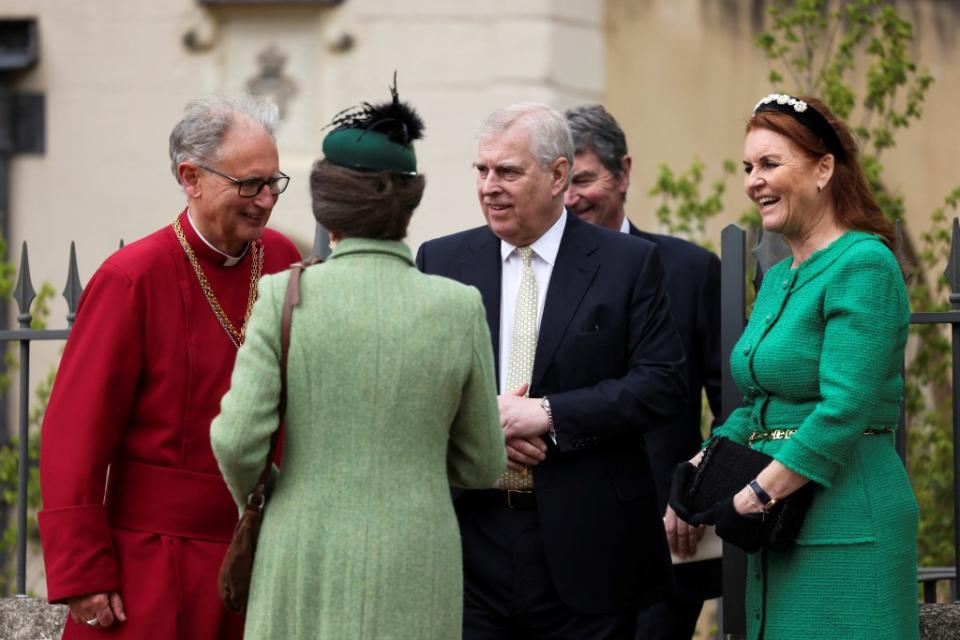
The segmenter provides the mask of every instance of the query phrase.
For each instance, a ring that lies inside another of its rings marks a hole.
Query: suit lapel
[[[546,370],[583,298],[594,279],[599,265],[596,253],[598,247],[591,235],[589,225],[573,215],[568,215],[566,225],[550,280],[539,332],[531,384],[531,390],[537,390]]]
[[[466,244],[467,248],[459,263],[459,281],[477,288],[481,293],[491,337],[494,356],[494,368],[499,386],[499,340],[501,305],[501,276],[502,262],[500,254],[500,240],[487,228],[479,229],[475,237],[469,239]]]

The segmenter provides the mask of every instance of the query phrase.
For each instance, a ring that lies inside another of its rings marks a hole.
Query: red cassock
[[[242,616],[228,614],[219,601],[215,579],[238,515],[211,451],[208,428],[229,385],[236,350],[203,293],[197,275],[170,225],[112,254],[92,277],[82,297],[75,322],[62,359],[43,423],[40,462],[43,509],[38,516],[51,603],[90,593],[118,591],[123,599],[128,621],[101,630],[67,620],[63,638],[222,639],[242,637]],[[251,277],[251,250],[234,266],[224,266],[224,258],[198,236],[184,212],[179,217],[181,227],[224,311],[237,328],[242,326]],[[301,257],[292,242],[267,228],[263,236],[263,274],[281,271]]]

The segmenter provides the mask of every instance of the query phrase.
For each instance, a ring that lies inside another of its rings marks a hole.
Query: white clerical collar
[[[220,250],[206,239],[197,227],[192,219],[191,213],[188,207],[187,213],[190,224],[197,236],[212,250],[224,257],[223,266],[229,267],[234,266],[242,260],[246,253],[250,243],[246,244],[242,253],[238,257],[231,256]]]
[[[629,220],[625,214],[620,227],[620,233],[630,233],[630,224]]]
[[[563,212],[553,225],[534,242],[530,246],[535,254],[552,266],[554,266],[565,227],[567,212],[565,208]],[[510,244],[505,241],[501,240],[501,257],[504,262],[516,250],[516,246]]]

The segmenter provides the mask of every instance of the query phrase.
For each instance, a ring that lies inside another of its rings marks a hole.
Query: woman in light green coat
[[[491,488],[507,462],[497,408],[491,343],[479,292],[453,281],[418,273],[408,248],[400,241],[423,190],[410,143],[419,128],[395,101],[381,113],[343,123],[324,142],[325,159],[313,165],[311,184],[315,215],[337,244],[326,263],[306,269],[301,278],[301,303],[294,309],[288,365],[288,399],[282,467],[268,501],[257,552],[246,619],[246,639],[448,639],[461,637],[462,579],[460,540],[449,487]],[[280,317],[288,273],[264,278],[226,396],[211,431],[212,446],[237,505],[243,505],[263,466],[276,423],[279,391]]]
[[[765,230],[781,233],[793,254],[767,271],[745,331],[731,353],[731,371],[743,395],[743,404],[713,433],[769,454],[774,460],[732,498],[715,505],[717,533],[736,543],[755,544],[761,513],[810,481],[817,483],[812,503],[794,544],[784,550],[763,549],[748,555],[746,602],[747,638],[771,640],[908,640],[919,636],[917,592],[917,505],[905,470],[893,443],[903,391],[901,369],[911,313],[903,277],[893,252],[894,232],[870,194],[850,131],[817,99],[774,95],[761,100],[748,124],[743,163],[747,196],[757,204]],[[693,531],[682,525],[673,530],[672,547]]]

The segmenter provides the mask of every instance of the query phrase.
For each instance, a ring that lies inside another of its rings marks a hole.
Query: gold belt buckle
[[[752,443],[758,441],[790,439],[797,430],[796,428],[790,428],[782,429],[777,429],[762,431],[755,431],[748,437],[748,442]],[[880,435],[894,432],[892,428],[887,427],[885,428],[868,428],[863,431],[863,435]]]
[[[748,439],[748,442],[782,440],[788,439],[798,430],[794,428],[781,429],[777,429],[753,432]]]

